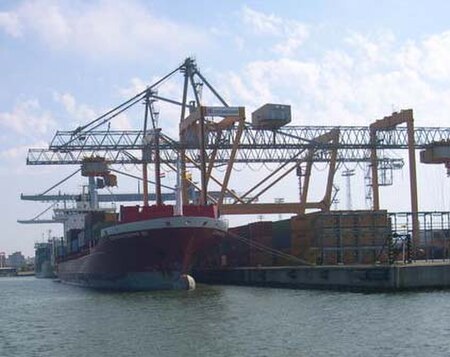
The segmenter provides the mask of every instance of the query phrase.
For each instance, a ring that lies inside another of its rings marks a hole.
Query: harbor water
[[[13,277],[0,279],[0,357],[33,356],[267,356],[450,356],[450,291],[369,294],[246,287],[200,285],[193,291],[122,293],[98,292],[43,279]]]

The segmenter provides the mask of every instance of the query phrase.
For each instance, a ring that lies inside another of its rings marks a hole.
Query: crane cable
[[[73,137],[69,141],[64,144],[67,145],[74,141],[78,136],[78,134],[89,132],[104,124],[142,100],[145,95],[154,88],[159,86],[183,67],[181,65],[171,72],[165,76],[160,79],[156,82],[134,96],[122,103],[103,114],[85,125],[81,126],[74,130]],[[95,124],[97,124],[93,127],[90,127]],[[102,121],[99,123],[97,122]]]

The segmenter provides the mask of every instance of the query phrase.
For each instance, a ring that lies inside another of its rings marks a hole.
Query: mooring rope
[[[235,239],[240,241],[250,246],[266,253],[290,260],[295,261],[302,264],[302,265],[306,265],[310,266],[314,264],[312,264],[302,259],[292,255],[283,252],[273,248],[267,246],[259,242],[253,241],[251,240],[236,234],[229,232],[228,231],[228,236]]]

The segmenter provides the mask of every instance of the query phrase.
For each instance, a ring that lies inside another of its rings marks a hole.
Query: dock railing
[[[411,256],[413,260],[419,260],[432,261],[437,260],[446,261],[450,261],[450,212],[433,212],[418,212],[419,228],[419,245],[415,247],[411,246],[412,252]],[[397,212],[388,214],[391,220],[393,243],[391,249],[395,249],[397,253],[397,260],[402,260],[406,262],[405,254],[408,250],[408,244],[415,241],[412,236],[413,232],[413,214],[410,212]]]

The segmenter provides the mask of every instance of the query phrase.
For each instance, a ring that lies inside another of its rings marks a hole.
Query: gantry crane
[[[401,160],[377,155],[375,162],[368,152],[385,149],[424,149],[434,141],[450,140],[450,128],[426,127],[406,128],[397,126],[388,132],[380,128],[357,126],[286,126],[275,129],[263,129],[255,127],[246,120],[244,107],[231,107],[202,74],[193,59],[188,58],[180,66],[133,97],[87,124],[72,131],[57,131],[48,148],[30,149],[27,158],[27,165],[80,165],[86,157],[102,156],[111,164],[141,164],[143,169],[144,204],[148,203],[147,164],[155,164],[155,182],[160,179],[159,171],[161,164],[172,170],[181,171],[180,182],[183,203],[190,201],[185,189],[190,185],[194,185],[200,193],[200,203],[214,202],[220,206],[222,213],[231,214],[256,213],[304,213],[307,208],[330,210],[334,172],[338,164],[345,162],[372,162],[373,176],[382,165],[397,163],[391,167],[400,167]],[[310,173],[302,176],[302,201],[275,204],[255,203],[259,196],[268,190],[301,165],[306,165],[306,172],[312,162],[330,162],[328,181],[323,201],[317,202],[307,202],[308,185]],[[230,178],[234,165],[260,163],[272,165],[272,172],[251,187],[241,196],[229,187]],[[159,129],[153,104],[157,101],[171,104],[180,107],[180,137],[172,138]],[[142,102],[145,104],[144,125],[142,129],[125,131],[101,130],[103,126],[125,111]],[[178,74],[182,73],[182,87],[178,99],[165,97],[159,94],[164,83]],[[188,177],[188,169],[200,172],[200,186]],[[209,90],[213,105],[204,105],[203,90]],[[219,197],[211,197],[211,184],[218,185]],[[156,202],[160,204],[164,197],[160,192],[155,192]],[[225,194],[233,198],[233,203],[224,203]],[[219,167],[223,168],[224,174],[213,173]],[[251,193],[252,199],[244,199]]]
[[[380,206],[379,201],[378,169],[377,158],[377,132],[382,131],[393,131],[398,125],[406,123],[407,137],[407,143],[409,162],[410,192],[412,218],[413,222],[413,237],[415,246],[418,246],[419,242],[419,233],[418,204],[417,181],[414,136],[414,126],[413,109],[408,109],[398,112],[394,112],[391,116],[387,116],[382,119],[376,121],[369,126],[370,132],[370,140],[372,145],[371,152],[372,183],[374,210],[379,210]]]

